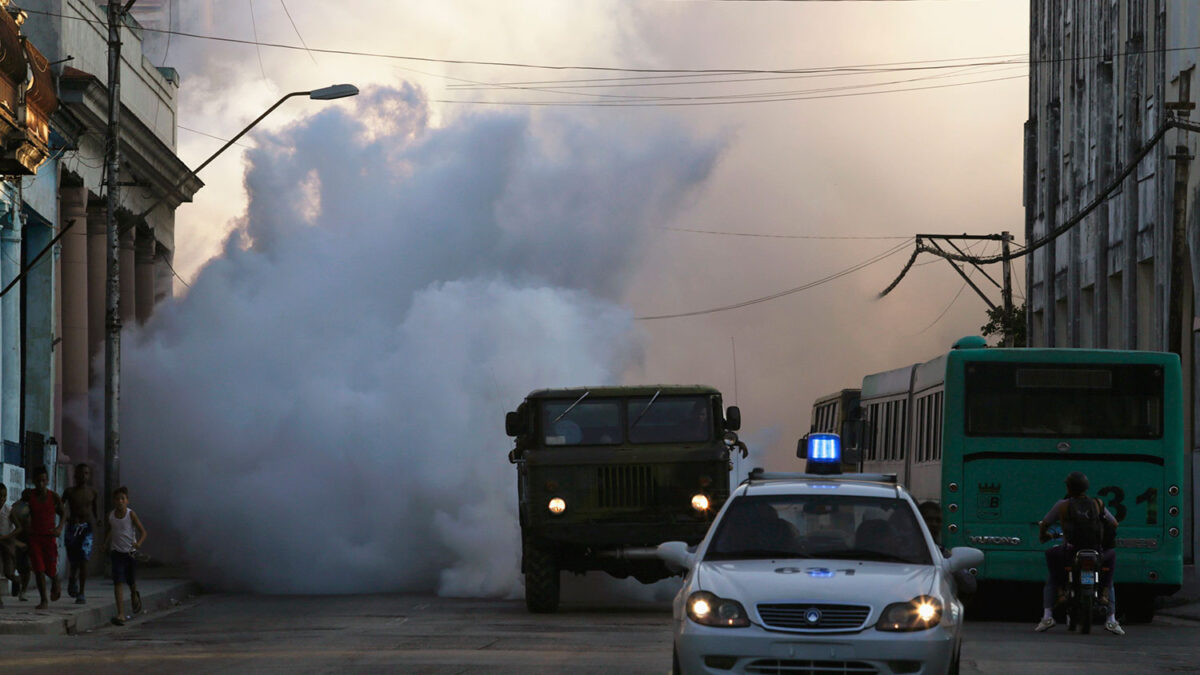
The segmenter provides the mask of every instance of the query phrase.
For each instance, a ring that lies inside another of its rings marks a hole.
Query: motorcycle
[[[1065,608],[1068,630],[1075,631],[1077,626],[1082,634],[1088,634],[1093,623],[1103,624],[1108,612],[1108,607],[1101,593],[1100,575],[1103,570],[1101,560],[1101,553],[1093,549],[1080,549],[1075,551],[1071,564],[1067,566],[1067,595]]]
[[[1075,631],[1077,627],[1082,634],[1089,634],[1093,623],[1104,624],[1109,609],[1100,580],[1102,572],[1108,572],[1103,567],[1101,551],[1093,549],[1076,549],[1065,568],[1067,581],[1065,587],[1059,591],[1064,593],[1056,607],[1056,615],[1060,612],[1065,613],[1068,630]],[[1053,539],[1063,541],[1061,525],[1055,524],[1046,534],[1042,541]]]

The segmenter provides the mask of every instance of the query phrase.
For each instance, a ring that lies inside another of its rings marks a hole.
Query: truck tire
[[[525,598],[528,611],[536,613],[553,613],[558,609],[560,593],[560,574],[557,561],[553,551],[534,545],[528,545],[525,550]]]

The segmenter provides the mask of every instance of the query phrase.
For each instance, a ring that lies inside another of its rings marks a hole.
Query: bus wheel
[[[1149,623],[1154,619],[1156,595],[1151,594],[1137,593],[1139,594],[1127,593],[1118,598],[1118,610],[1123,606],[1126,620],[1131,623]]]
[[[560,573],[554,551],[535,545],[528,545],[525,550],[525,599],[528,610],[535,613],[551,613],[556,611],[559,605],[560,587]]]

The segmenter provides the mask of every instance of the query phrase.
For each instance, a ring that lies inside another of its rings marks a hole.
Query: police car
[[[703,540],[692,550],[683,541],[660,544],[656,554],[670,565],[687,573],[674,603],[674,673],[785,673],[814,675],[818,673],[906,674],[957,673],[962,637],[963,609],[954,589],[953,572],[981,565],[984,553],[971,547],[954,548],[945,558],[928,532],[911,497],[892,475],[841,474],[841,449],[838,435],[813,433],[799,453],[807,456],[806,474],[767,473],[757,469],[732,493]]]

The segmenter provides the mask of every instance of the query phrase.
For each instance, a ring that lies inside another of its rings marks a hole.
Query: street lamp
[[[119,313],[119,272],[115,252],[116,235],[112,233],[107,283],[106,352],[105,421],[105,497],[107,511],[113,490],[119,485],[119,421],[120,333],[122,326]],[[349,84],[336,84],[314,90],[293,92],[282,97],[198,166],[190,170],[133,220],[134,224],[144,218],[165,199],[166,195],[173,193],[190,177],[196,175],[217,157],[288,99],[297,96],[307,96],[312,100],[332,100],[356,95],[360,92],[356,86]],[[110,200],[117,188],[115,183],[110,186]],[[115,223],[110,222],[110,233],[115,232]],[[114,129],[112,142],[116,146],[116,134]]]

